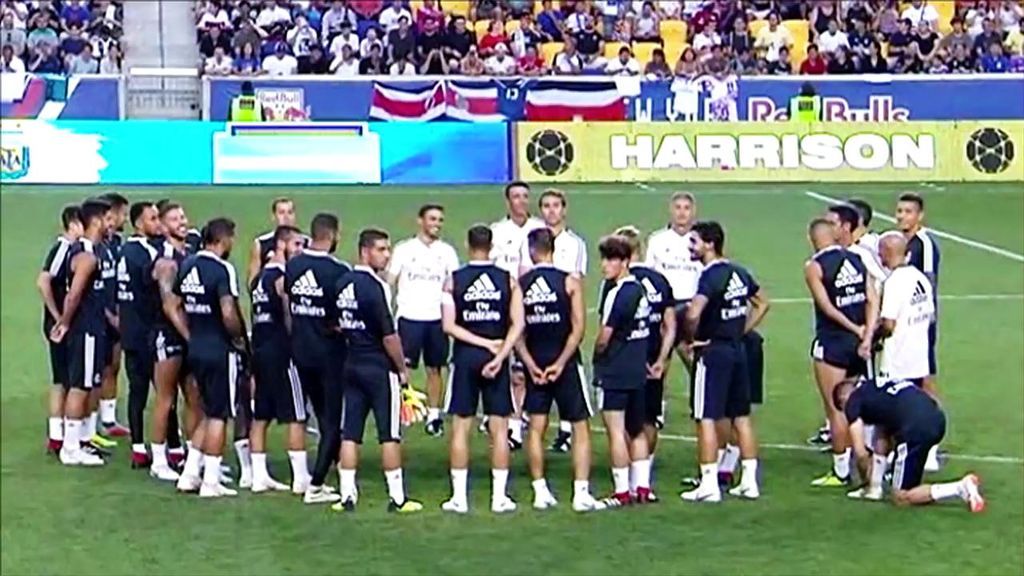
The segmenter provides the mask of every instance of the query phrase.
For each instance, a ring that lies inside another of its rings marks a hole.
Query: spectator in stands
[[[992,19],[984,19],[982,26],[982,32],[975,37],[973,47],[976,55],[979,59],[989,53],[989,49],[992,43],[1002,41],[1002,34],[995,29],[995,21]],[[30,32],[29,39],[30,48],[32,43],[32,35]]]
[[[15,15],[12,9],[11,11],[5,11],[0,19],[0,45],[11,46],[14,56],[21,56],[25,51],[27,36],[25,30],[15,26]]]
[[[655,11],[651,1],[646,1],[643,5],[641,12],[635,20],[632,33],[634,41],[649,42],[661,42],[660,33],[660,18]]]
[[[719,46],[723,43],[721,38],[714,28],[715,20],[709,20],[707,24],[693,36],[692,46],[699,56],[701,60],[705,60],[710,57],[710,51],[713,46]]]
[[[577,2],[574,7],[574,11],[565,19],[564,26],[566,31],[574,35],[584,30],[587,22],[593,19],[586,11],[587,5],[583,2]]]
[[[377,15],[381,12],[383,5],[383,0],[350,0],[350,5],[353,10],[364,19],[369,20],[374,20]]]
[[[701,74],[702,68],[700,61],[698,60],[696,51],[691,47],[687,47],[682,53],[675,66],[674,74],[678,77],[688,79],[694,78]]]
[[[538,48],[535,44],[527,47],[523,55],[518,58],[517,63],[517,67],[521,75],[531,77],[546,74],[547,70],[546,64],[538,52]]]
[[[209,2],[201,14],[196,26],[198,30],[203,31],[214,27],[227,29],[231,29],[231,21],[227,12],[215,3]]]
[[[1018,0],[1004,0],[1000,6],[997,13],[997,17],[1000,24],[1000,28],[1004,34],[1010,34],[1020,30],[1020,22],[1024,15],[1024,10]]]
[[[870,44],[867,55],[859,61],[858,67],[858,71],[863,74],[881,74],[888,73],[889,69],[886,59],[881,54],[881,46],[876,40]]]
[[[383,57],[383,46],[379,43],[374,43],[369,46],[368,55],[361,60],[359,66],[359,71],[360,75],[382,75],[386,73],[386,64]]]
[[[73,25],[80,27],[84,27],[88,25],[91,17],[91,13],[84,0],[71,0],[64,5],[60,15],[60,20],[63,28],[67,29]]]
[[[304,15],[298,15],[295,19],[295,26],[288,31],[285,38],[292,49],[292,52],[301,67],[309,59],[313,46],[319,46],[318,33],[309,25],[308,20]]]
[[[360,73],[361,62],[356,57],[356,53],[349,44],[342,44],[340,50],[331,63],[329,69],[330,73],[339,77],[357,77]]]
[[[230,75],[233,70],[233,62],[231,57],[227,56],[223,47],[217,46],[214,50],[212,56],[206,58],[203,70],[204,74],[212,76],[223,76]]]
[[[485,66],[483,61],[479,56],[479,52],[476,45],[471,45],[466,54],[461,60],[459,66],[462,74],[469,76],[479,76],[484,74],[485,70]]]
[[[333,41],[334,36],[342,33],[344,24],[347,23],[350,31],[356,28],[358,23],[356,13],[347,4],[344,0],[332,0],[330,8],[323,15],[321,21],[321,29],[324,39]],[[336,55],[340,55],[340,52],[336,52],[332,50]]]
[[[807,49],[807,56],[800,66],[800,75],[822,75],[827,73],[827,63],[825,59],[820,53],[818,47],[814,44],[810,44]]]
[[[543,39],[532,16],[529,13],[521,17],[520,22],[520,26],[512,35],[510,41],[512,54],[518,58],[523,56],[526,52],[527,48],[531,46],[536,47],[542,43]]]
[[[857,28],[857,23],[860,22],[866,29],[874,20],[875,12],[870,3],[865,0],[848,0],[840,4],[841,15],[846,25],[847,30],[853,30]]]
[[[388,33],[387,39],[388,57],[390,62],[399,64],[399,69],[404,71],[404,64],[399,63],[405,61],[409,55],[415,56],[416,44],[415,37],[411,29],[411,17],[403,16],[398,21],[398,27]]]
[[[624,18],[628,13],[628,0],[597,0],[597,6],[600,11],[602,19],[603,32],[606,39],[612,39],[614,35],[616,27],[620,19]]]
[[[815,2],[809,16],[811,37],[816,41],[818,37],[828,31],[829,27],[831,21],[839,19],[834,2],[826,0]]]
[[[510,76],[515,74],[517,68],[515,60],[509,54],[509,50],[505,44],[498,44],[494,49],[492,55],[485,60],[485,69],[488,74],[494,76]]]
[[[401,0],[393,0],[389,6],[380,13],[378,20],[386,35],[390,35],[391,32],[398,30],[401,26],[401,20],[405,17],[407,28],[411,24],[412,16],[406,8]]]
[[[565,75],[571,75],[578,74],[582,71],[584,63],[583,59],[577,51],[576,43],[573,36],[566,35],[564,38],[564,45],[562,50],[555,55],[552,66],[554,74]]]
[[[666,79],[672,77],[672,71],[667,64],[664,52],[661,48],[653,49],[652,58],[645,67],[643,75],[649,79]]]
[[[954,54],[956,45],[961,45],[969,51],[972,45],[972,40],[965,30],[963,18],[955,17],[951,21],[952,31],[944,36],[940,41],[940,48],[948,55]]]
[[[383,54],[383,44],[378,37],[378,28],[369,28],[366,32],[366,37],[359,43],[359,55],[363,58],[369,57],[373,46],[377,46],[381,54]]]
[[[0,4],[0,11],[4,14],[10,13],[13,17],[14,28],[25,29],[29,16],[29,12],[28,7],[25,2],[14,2],[7,4],[9,3]]]
[[[287,53],[287,45],[282,42],[277,42],[274,47],[274,53],[263,59],[262,68],[267,74],[273,76],[296,75],[298,71],[298,63],[295,57]]]
[[[27,48],[33,53],[38,52],[43,45],[47,46],[51,48],[51,52],[55,51],[59,43],[59,38],[55,27],[51,25],[51,22],[43,12],[37,12],[34,16],[30,17],[28,26],[29,32],[27,36]]]
[[[850,46],[847,34],[839,29],[838,21],[833,19],[829,21],[827,30],[818,35],[816,43],[820,50],[826,57],[830,56],[840,48],[849,49]]]
[[[310,49],[310,53],[308,57],[298,59],[298,74],[327,74],[329,71],[330,60],[321,45],[315,44]]]
[[[261,34],[261,31],[256,28],[252,19],[245,18],[240,21],[240,29],[234,35],[232,39],[232,46],[236,54],[240,54],[245,45],[251,46],[253,54],[258,54],[262,39],[265,34]]]
[[[40,0],[35,3],[36,7],[35,11],[48,26],[56,30],[61,28],[61,24],[58,12],[54,9],[52,0]],[[33,10],[29,10],[30,15]]]
[[[449,57],[455,57],[460,60],[467,55],[471,47],[476,46],[476,38],[474,32],[468,29],[465,16],[456,16],[451,23],[445,39],[445,45],[449,49],[448,53]]]
[[[213,56],[216,48],[221,48],[225,54],[230,53],[231,49],[231,43],[219,27],[213,27],[203,32],[199,44],[199,51],[206,59]]]
[[[952,53],[949,59],[949,68],[951,73],[959,73],[966,74],[975,72],[977,68],[976,62],[972,50],[964,45],[959,43],[953,45]]]
[[[62,33],[60,47],[65,56],[80,54],[85,46],[89,44],[88,38],[83,32],[81,25],[75,21],[71,25],[66,32]]]
[[[351,23],[344,19],[341,24],[338,32],[329,43],[329,52],[333,60],[342,55],[342,49],[345,45],[349,46],[354,55],[359,54],[360,48],[360,40],[358,35],[353,31]]]
[[[401,58],[395,59],[389,67],[389,74],[392,76],[413,76],[417,75],[414,59],[414,54],[409,52],[404,54]]]
[[[773,62],[768,63],[766,73],[772,75],[793,75],[793,65],[789,48],[783,48],[779,50],[778,59]]]
[[[719,76],[727,72],[730,66],[729,61],[721,45],[715,45],[711,47],[709,57],[703,63],[705,72],[712,75]]]
[[[638,61],[634,58],[630,49],[628,46],[623,46],[619,49],[617,58],[611,60],[605,67],[606,74],[614,76],[637,76],[642,72]]]
[[[286,8],[273,0],[265,0],[263,9],[258,14],[255,24],[269,33],[273,28],[290,25],[292,21],[292,17],[290,11]]]
[[[789,30],[785,27],[780,25],[779,15],[775,13],[770,13],[768,19],[768,25],[761,28],[757,35],[754,46],[761,53],[761,57],[769,63],[779,60],[779,51],[783,48],[791,49],[793,43],[793,39]]]
[[[422,74],[439,75],[446,74],[448,69],[447,63],[448,59],[444,53],[445,39],[440,32],[440,22],[436,19],[429,19],[423,22],[424,27],[417,43],[418,59],[422,64],[420,70]]]
[[[776,0],[775,6],[775,10],[780,16],[781,20],[806,20],[806,2],[803,0]]]
[[[1024,33],[1019,26],[1017,29],[1012,31],[1007,34],[1004,40],[1004,47],[1007,54],[1013,60],[1014,57],[1024,56]]]
[[[913,42],[917,45],[919,54],[925,67],[929,67],[932,61],[936,56],[939,46],[939,38],[937,34],[932,31],[929,23],[926,19],[921,19],[917,27],[916,33]]]
[[[733,53],[737,55],[748,53],[753,51],[753,40],[750,34],[746,20],[743,18],[737,18],[733,20],[732,30],[728,34],[724,40],[724,45],[730,47]]]
[[[506,5],[507,3],[511,18],[520,18],[525,15],[532,15],[534,12],[534,8],[535,0],[507,0]]]
[[[939,19],[939,15],[935,7],[922,0],[912,0],[911,5],[906,7],[901,14],[901,19],[905,19],[909,20],[913,26],[917,26],[921,21],[925,21],[932,27],[936,26]]]
[[[987,73],[1004,73],[1009,72],[1010,66],[1010,59],[1004,54],[1002,43],[997,41],[990,44],[988,53],[983,56],[980,60],[981,71]]]
[[[432,20],[437,30],[442,30],[444,25],[444,13],[437,5],[436,0],[424,0],[422,5],[417,11],[415,15],[416,21],[416,28],[422,32],[427,26]]]
[[[239,28],[242,21],[247,20],[255,21],[258,15],[258,11],[252,8],[248,0],[242,0],[230,10],[230,18],[236,29]]]
[[[752,18],[760,20],[765,18],[772,11],[773,3],[771,0],[750,0],[747,4],[749,5],[748,12]]]
[[[595,19],[589,17],[584,24],[584,28],[575,34],[575,42],[579,53],[583,56],[586,61],[593,61],[598,57],[604,55],[604,41],[601,35],[596,29]]]
[[[893,72],[899,74],[912,74],[921,73],[924,69],[924,65],[920,57],[917,43],[912,43],[907,46],[903,52],[890,67]]]
[[[493,53],[497,45],[502,44],[507,44],[508,40],[504,30],[504,26],[502,22],[498,20],[491,20],[488,25],[487,33],[479,39],[479,51],[482,57],[487,58]]]
[[[973,37],[976,37],[982,33],[984,21],[988,19],[995,19],[996,16],[995,11],[990,8],[987,1],[978,1],[964,13],[965,24],[969,34]]]
[[[909,19],[905,19],[900,21],[898,30],[889,36],[889,47],[888,54],[890,61],[890,68],[894,68],[894,62],[903,56],[913,42],[913,35],[911,31],[911,23]]]
[[[499,0],[476,0],[472,3],[475,5],[473,10],[476,20],[490,20],[492,19],[503,20],[503,16]]]
[[[240,48],[235,51],[236,56],[233,60],[233,73],[237,75],[249,76],[262,74],[261,62],[260,61],[254,45],[250,43],[243,43]]]
[[[734,54],[731,63],[731,72],[741,76],[757,74],[758,62],[754,57],[752,51],[748,51],[738,54]]]
[[[24,63],[20,57],[15,54],[14,46],[4,43],[0,49],[0,73],[23,73],[26,71]]]
[[[883,7],[877,13],[875,19],[873,28],[881,35],[884,40],[888,41],[891,36],[899,31],[900,25],[900,20],[899,13],[896,6],[896,0],[885,0]]]
[[[29,72],[44,74],[42,73],[55,74],[59,74],[63,72],[63,68],[60,60],[56,55],[56,48],[50,44],[44,43],[39,45],[28,67]]]
[[[829,59],[827,70],[829,74],[841,75],[848,74],[855,74],[857,71],[846,47],[840,47],[834,51]]]
[[[851,53],[852,59],[856,66],[862,61],[868,57],[872,45],[876,41],[873,34],[867,30],[865,20],[853,20],[854,30],[848,35],[848,41]]]
[[[562,20],[562,15],[560,11],[553,8],[552,4],[552,0],[542,0],[542,10],[538,16],[537,21],[539,25],[541,33],[550,41],[562,41],[563,37],[562,31],[563,27]]]

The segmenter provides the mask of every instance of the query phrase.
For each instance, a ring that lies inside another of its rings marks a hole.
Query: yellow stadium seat
[[[560,42],[549,42],[547,43],[541,44],[541,54],[546,64],[550,66],[553,65],[553,61],[555,57],[564,47],[564,43]]]
[[[410,9],[414,17],[415,17],[418,12],[423,5],[424,4],[423,0],[410,0]]]
[[[782,25],[790,31],[793,42],[793,46],[791,52],[791,61],[795,63],[799,63],[803,61],[806,55],[807,48],[810,38],[809,22],[805,20],[787,20],[782,22]]]
[[[665,56],[670,68],[674,69],[682,54],[688,45],[684,42],[670,42],[666,40],[664,47]]]
[[[882,42],[880,45],[881,48],[880,53],[883,58],[888,58],[889,54],[889,43],[887,42]]]
[[[512,37],[510,36],[519,30],[521,26],[521,21],[513,19],[505,22],[504,27],[505,32],[507,36]]]
[[[756,39],[760,30],[768,25],[767,20],[754,20],[748,23],[748,28],[752,38]]]
[[[462,16],[468,19],[470,14],[470,1],[466,0],[444,0],[441,4],[445,12],[446,12],[451,16]]]
[[[609,60],[611,60],[618,57],[619,50],[624,46],[626,46],[626,44],[619,42],[606,42],[604,52],[604,57]]]
[[[660,44],[651,42],[635,42],[633,45],[633,52],[635,57],[640,65],[641,69],[645,67],[647,63],[652,60],[654,50],[662,48]]]
[[[687,22],[680,20],[662,20],[660,24],[660,34],[664,42],[681,42],[685,43],[687,40]]]
[[[483,20],[478,20],[473,24],[475,33],[478,41],[484,36],[488,33],[489,25],[490,27],[491,20],[487,19],[481,19]]]
[[[956,3],[951,1],[939,1],[929,3],[934,6],[939,15],[939,19],[937,23],[938,31],[944,35],[950,33],[952,29],[951,21],[955,15],[956,9]]]

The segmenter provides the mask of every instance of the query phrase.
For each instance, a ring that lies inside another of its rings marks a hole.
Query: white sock
[[[293,480],[300,478],[308,478],[310,475],[308,468],[307,454],[305,450],[301,450],[299,451],[288,451],[288,455],[291,466]]]
[[[842,454],[832,454],[833,460],[833,470],[838,477],[842,478],[846,478],[850,476],[850,465],[851,451],[848,447]]]
[[[136,444],[132,444],[132,452],[139,454],[146,454],[146,447],[145,443],[138,443]]]
[[[405,502],[406,496],[404,487],[403,474],[402,468],[398,468],[393,470],[388,470],[384,472],[389,497],[397,504],[401,505]]]
[[[167,452],[166,444],[162,443],[151,443],[152,461],[152,467],[156,468],[163,467],[168,467]]]
[[[440,409],[436,407],[430,407],[427,411],[427,421],[429,422],[441,419],[440,413]]]
[[[751,459],[743,459],[741,464],[742,468],[742,473],[741,484],[745,486],[757,486],[757,477],[758,461],[755,457]]]
[[[961,482],[950,482],[948,483],[932,484],[930,488],[930,492],[932,500],[939,501],[958,497],[963,498],[963,487]]]
[[[873,489],[881,489],[884,477],[888,467],[888,455],[874,454],[872,458],[872,468],[868,486]]]
[[[223,458],[219,456],[205,455],[204,460],[203,483],[209,486],[219,486],[221,476],[220,465]]]
[[[568,421],[562,420],[559,424],[559,428],[560,432],[567,434],[572,434],[572,423]]]
[[[97,412],[93,412],[83,420],[83,425],[81,429],[81,437],[82,441],[89,441],[92,437],[96,435],[96,425],[98,416]]]
[[[720,467],[721,467],[725,458],[726,452],[726,450],[720,447],[717,451],[717,462]]]
[[[184,455],[185,453],[186,448],[181,446],[177,446],[179,447],[171,448],[169,449],[169,453],[179,455]]]
[[[724,454],[719,460],[719,470],[730,473],[730,474],[734,473],[737,465],[740,459],[740,451],[738,447],[731,444],[727,444],[724,450]]]
[[[651,462],[649,458],[632,462],[630,467],[631,473],[635,483],[635,487],[631,486],[631,488],[635,488],[650,489],[650,482]]]
[[[574,491],[574,495],[576,497],[589,495],[589,481],[585,480],[575,480],[573,483]]]
[[[357,494],[356,481],[356,469],[345,469],[341,468],[339,471],[339,489],[342,499],[355,499]]]
[[[51,440],[55,440],[59,441],[64,439],[64,430],[63,428],[64,422],[62,417],[48,417],[48,438]]]
[[[719,491],[718,480],[718,467],[717,463],[712,463],[708,464],[700,464],[701,482],[699,488],[702,489],[712,489],[716,492]]]
[[[203,459],[203,455],[201,451],[194,447],[190,447],[187,454],[183,470],[183,475],[196,477],[200,475],[200,469]],[[219,475],[219,468],[216,473]]]
[[[621,494],[628,493],[629,489],[629,467],[624,467],[618,468],[612,467],[613,489],[615,494]]]
[[[240,469],[239,476],[240,478],[247,477],[251,478],[252,472],[252,460],[249,441],[248,439],[244,439],[233,442]]]
[[[865,446],[874,451],[875,438],[876,434],[876,430],[874,425],[865,425],[864,428],[864,440]]]
[[[251,452],[252,475],[253,479],[258,479],[262,480],[269,479],[270,475],[267,466],[267,456],[265,452]]]
[[[114,423],[116,420],[116,412],[117,398],[112,399],[101,399],[99,402],[100,423],[107,424]]]
[[[468,498],[467,491],[468,469],[451,469],[450,472],[452,487],[452,501],[466,503]]]
[[[830,421],[827,418],[824,422],[823,429],[827,431],[831,431]]]
[[[191,451],[193,448],[193,444],[191,440],[186,440],[185,446],[187,451]]]
[[[507,496],[507,482],[509,473],[508,469],[492,469],[492,501],[496,501]]]
[[[532,481],[532,485],[534,493],[536,497],[550,495],[550,491],[545,478],[540,478]]]
[[[62,449],[69,452],[74,452],[80,450],[80,430],[82,426],[82,420],[69,418],[64,421],[65,431],[62,445]]]
[[[523,427],[522,420],[518,418],[510,418],[508,424],[510,432],[511,438],[516,441],[521,443],[523,439]]]

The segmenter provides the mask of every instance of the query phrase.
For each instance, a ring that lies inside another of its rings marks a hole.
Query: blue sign
[[[491,184],[508,182],[512,172],[509,136],[511,125],[503,123],[479,123],[475,124],[452,122],[418,123],[381,123],[371,123],[371,130],[380,135],[383,182],[389,184],[441,184],[450,183],[473,184]]]
[[[0,117],[7,119],[37,119],[48,105],[47,117],[64,120],[118,120],[121,116],[120,86],[124,79],[114,76],[77,75],[68,77],[61,75],[4,74],[0,107]]]

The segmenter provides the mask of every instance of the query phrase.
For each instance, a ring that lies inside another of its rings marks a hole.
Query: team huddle
[[[359,232],[354,267],[336,258],[342,225],[334,213],[318,213],[305,233],[297,227],[294,201],[278,198],[271,206],[275,227],[252,244],[247,276],[251,307],[248,323],[243,316],[237,272],[230,261],[236,226],[230,218],[213,218],[200,230],[191,229],[184,208],[171,200],[133,202],[113,193],[62,210],[63,233],[50,251],[38,280],[53,375],[49,406],[49,449],[67,466],[104,466],[114,437],[131,435],[133,467],[203,498],[235,496],[229,469],[221,462],[231,423],[241,490],[294,492],[308,504],[329,504],[337,512],[356,509],[360,448],[372,413],[391,511],[412,514],[424,506],[407,495],[401,446],[403,429],[423,418],[426,435],[449,436],[451,496],[440,509],[457,514],[469,512],[469,446],[476,426],[490,435],[491,511],[504,514],[518,508],[507,492],[511,451],[526,448],[536,510],[559,505],[545,475],[545,437],[553,404],[560,422],[551,450],[572,452],[572,509],[582,513],[656,501],[651,474],[665,411],[665,382],[675,354],[689,374],[691,415],[697,425],[699,474],[680,496],[688,503],[760,498],[758,449],[751,408],[763,401],[764,340],[757,331],[771,304],[751,272],[725,257],[726,231],[715,221],[696,221],[696,198],[680,192],[670,198],[670,224],[646,238],[632,225],[616,229],[599,242],[601,281],[589,379],[581,347],[587,330],[587,244],[567,226],[568,202],[561,190],[545,190],[537,203],[541,218],[530,216],[530,186],[516,181],[505,187],[507,217],[466,231],[467,264],[442,237],[445,209],[433,203],[420,207],[416,235],[393,245],[388,232],[370,227]],[[921,225],[924,203],[917,195],[903,195],[896,210],[901,229],[878,236],[870,232],[871,207],[859,199],[833,206],[808,227],[814,254],[804,270],[817,317],[811,356],[828,423],[813,440],[831,445],[834,466],[814,486],[853,486],[855,470],[862,483],[850,497],[881,500],[892,453],[891,493],[896,503],[919,504],[959,497],[975,512],[985,508],[975,474],[946,484],[922,484],[924,471],[946,431],[935,385],[937,247]],[[611,467],[612,495],[596,499],[590,491],[592,390],[596,391]],[[285,427],[292,484],[276,481],[267,464],[267,429],[271,421]],[[114,419],[122,352],[128,384],[128,429]],[[409,375],[423,361],[426,395],[409,386]],[[156,391],[147,443],[144,417],[151,385]],[[310,471],[306,437],[316,438],[317,451]],[[327,475],[337,466],[339,487],[328,486]],[[135,231],[126,239],[120,233],[127,221]]]

